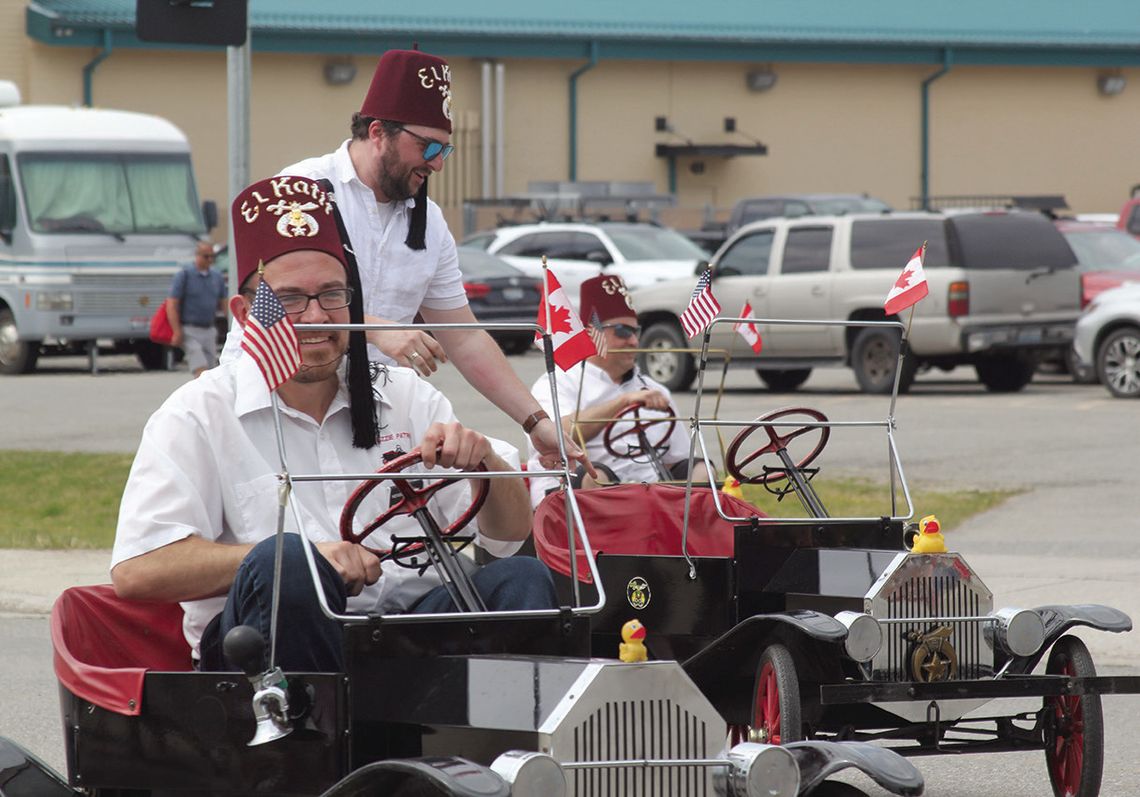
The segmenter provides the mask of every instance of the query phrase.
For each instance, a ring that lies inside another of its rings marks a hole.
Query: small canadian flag
[[[578,313],[573,306],[552,270],[546,269],[545,274],[545,289],[538,311],[537,324],[551,335],[554,361],[563,371],[567,371],[574,365],[596,354],[596,348]],[[536,333],[535,339],[538,344],[542,339],[541,333]]]
[[[886,315],[895,315],[913,305],[928,295],[928,287],[923,268],[926,246],[925,241],[908,261],[899,277],[895,282],[887,296],[884,305]]]
[[[752,322],[742,323],[737,322],[734,326],[734,330],[738,332],[750,345],[754,353],[759,354],[762,348],[762,342],[761,337],[755,325]],[[740,318],[753,318],[753,311],[750,305],[750,301],[746,300],[740,312]]]

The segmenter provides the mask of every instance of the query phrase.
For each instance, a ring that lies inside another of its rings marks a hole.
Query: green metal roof
[[[254,50],[286,52],[376,52],[418,41],[423,49],[451,56],[587,58],[593,46],[601,59],[854,61],[892,63],[940,62],[949,47],[957,64],[1079,64],[1119,66],[1140,64],[1140,17],[1135,0],[1106,0],[1082,4],[1050,0],[962,0],[935,3],[910,0],[715,0],[706,4],[685,0],[582,0],[574,3],[537,3],[532,0],[493,0],[476,5],[467,0],[436,0],[429,4],[397,4],[375,0],[333,0],[322,10],[310,0],[250,0],[250,21]],[[27,33],[43,43],[66,46],[100,46],[108,29],[116,47],[156,47],[134,37],[135,0],[36,0],[27,5]]]

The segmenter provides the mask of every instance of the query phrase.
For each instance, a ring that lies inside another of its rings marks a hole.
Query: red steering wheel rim
[[[434,479],[419,487],[414,486],[409,480],[391,478],[392,474],[398,473],[413,465],[422,463],[422,451],[418,448],[394,458],[378,469],[375,476],[360,483],[346,502],[341,514],[339,528],[343,540],[362,545],[365,539],[393,518],[402,515],[410,515],[419,509],[424,508],[435,493],[450,485],[463,483],[457,479]],[[362,501],[376,486],[387,481],[393,481],[402,495],[401,499],[371,521],[359,533],[353,530],[353,521]],[[468,524],[478,513],[486,499],[489,489],[489,481],[485,480],[475,480],[471,502],[450,525],[440,531],[441,536],[450,537]],[[399,557],[416,555],[423,551],[423,543],[412,543],[399,548]],[[392,550],[364,547],[384,560],[396,556]],[[473,472],[486,471],[485,465],[481,464]]]
[[[804,407],[789,407],[776,410],[756,418],[754,422],[740,431],[732,441],[725,454],[725,467],[727,472],[743,484],[765,484],[786,478],[786,469],[771,469],[752,476],[745,475],[742,470],[762,455],[773,453],[787,446],[791,440],[813,431],[820,431],[820,439],[814,448],[796,464],[796,469],[803,469],[816,459],[828,442],[831,427],[803,426],[781,435],[775,426],[761,425],[794,414],[804,414],[819,422],[827,422],[827,418],[820,410]],[[740,451],[746,439],[757,429],[764,429],[769,439],[768,443],[754,450],[746,456],[741,456]]]
[[[603,433],[603,444],[607,452],[616,458],[629,459],[641,453],[640,448],[622,451],[617,450],[615,443],[623,438],[637,435],[639,430],[646,433],[646,438],[654,450],[661,450],[670,438],[677,423],[675,410],[670,406],[669,411],[672,417],[664,418],[642,418],[640,414],[642,404],[632,403],[623,408],[616,416],[607,423]],[[666,425],[659,441],[649,440],[648,430],[656,426]],[[631,424],[629,429],[616,434],[614,432],[617,423],[623,421]],[[633,419],[627,419],[626,415],[632,415]]]

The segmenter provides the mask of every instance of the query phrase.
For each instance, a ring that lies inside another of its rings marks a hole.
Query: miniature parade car
[[[631,617],[649,630],[645,642],[650,658],[675,659],[731,725],[736,739],[787,745],[801,739],[879,741],[904,755],[1043,750],[1054,792],[1059,797],[1093,797],[1100,792],[1104,740],[1101,694],[1140,692],[1140,677],[1098,676],[1085,643],[1067,632],[1077,625],[1115,633],[1132,630],[1129,616],[1101,604],[997,608],[990,590],[961,554],[946,550],[933,517],[920,529],[895,507],[896,478],[908,508],[911,500],[894,442],[894,395],[885,420],[832,421],[813,408],[784,408],[745,422],[701,418],[702,366],[693,421],[693,454],[710,464],[704,434],[732,424],[742,428],[724,454],[726,472],[743,484],[763,485],[781,499],[796,496],[804,509],[802,517],[771,518],[743,500],[692,485],[623,484],[580,492],[575,498],[596,553],[600,584],[593,582],[582,553],[565,549],[566,494],[550,493],[536,511],[534,534],[539,555],[559,576],[559,588],[616,595],[593,620],[594,651],[609,650]],[[830,517],[818,491],[815,462],[833,433],[857,428],[885,430],[891,482],[891,508],[880,517]],[[1037,705],[1014,715],[966,716],[994,698],[1034,698]],[[618,422],[639,424],[632,456],[654,457],[655,422],[628,418]],[[706,330],[700,363],[707,359],[709,334]],[[868,325],[903,328],[895,322],[861,322]],[[719,317],[712,324],[743,322]]]
[[[194,671],[178,605],[121,600],[109,585],[70,588],[57,600],[50,619],[55,671],[59,680],[67,765],[67,777],[56,774],[15,741],[0,738],[0,797],[199,797],[203,795],[275,795],[298,796],[415,795],[616,797],[620,795],[849,795],[863,792],[828,777],[848,767],[862,772],[893,794],[920,795],[923,777],[906,759],[881,746],[849,741],[806,740],[778,746],[728,734],[726,717],[681,663],[667,656],[640,662],[616,661],[617,643],[604,652],[595,645],[594,617],[608,617],[603,589],[591,605],[578,601],[557,611],[485,612],[458,559],[457,533],[478,508],[479,495],[451,526],[441,529],[422,508],[433,493],[471,474],[413,474],[418,451],[388,462],[378,474],[331,474],[362,481],[340,520],[344,538],[365,543],[353,520],[361,496],[386,479],[395,503],[367,527],[367,534],[397,513],[416,515],[425,533],[384,554],[430,561],[463,613],[431,615],[337,615],[330,610],[318,585],[314,590],[325,612],[344,626],[344,672],[302,673],[260,669],[267,640],[243,625],[226,634],[225,652],[234,672]],[[585,531],[578,542],[563,541],[568,551],[590,550]],[[283,474],[282,481],[329,478],[330,474]],[[597,584],[601,576],[589,552],[581,560]],[[314,584],[320,583],[311,547],[304,546]],[[565,470],[542,474],[570,478]]]

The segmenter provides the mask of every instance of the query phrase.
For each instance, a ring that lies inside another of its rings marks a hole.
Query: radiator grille
[[[169,293],[173,277],[168,275],[76,275],[73,279],[74,310],[79,313],[113,314],[120,315],[149,315],[157,308]]]
[[[671,700],[614,701],[606,702],[573,729],[573,760],[580,762],[621,760],[706,759],[710,731],[706,723]],[[661,794],[676,797],[708,797],[712,794],[710,769],[694,766],[662,767],[627,767],[567,770],[574,797],[656,797]]]
[[[882,591],[872,599],[872,612],[878,619],[915,620],[910,622],[884,624],[884,646],[872,662],[873,676],[876,680],[897,681],[912,681],[911,659],[915,644],[907,638],[910,633],[925,634],[945,625],[953,630],[949,640],[957,654],[958,668],[954,680],[974,680],[993,675],[993,651],[985,636],[986,621],[964,619],[955,621],[937,620],[932,618],[984,618],[992,609],[992,596],[961,563],[932,569],[927,562],[908,567],[909,562],[904,562]]]

